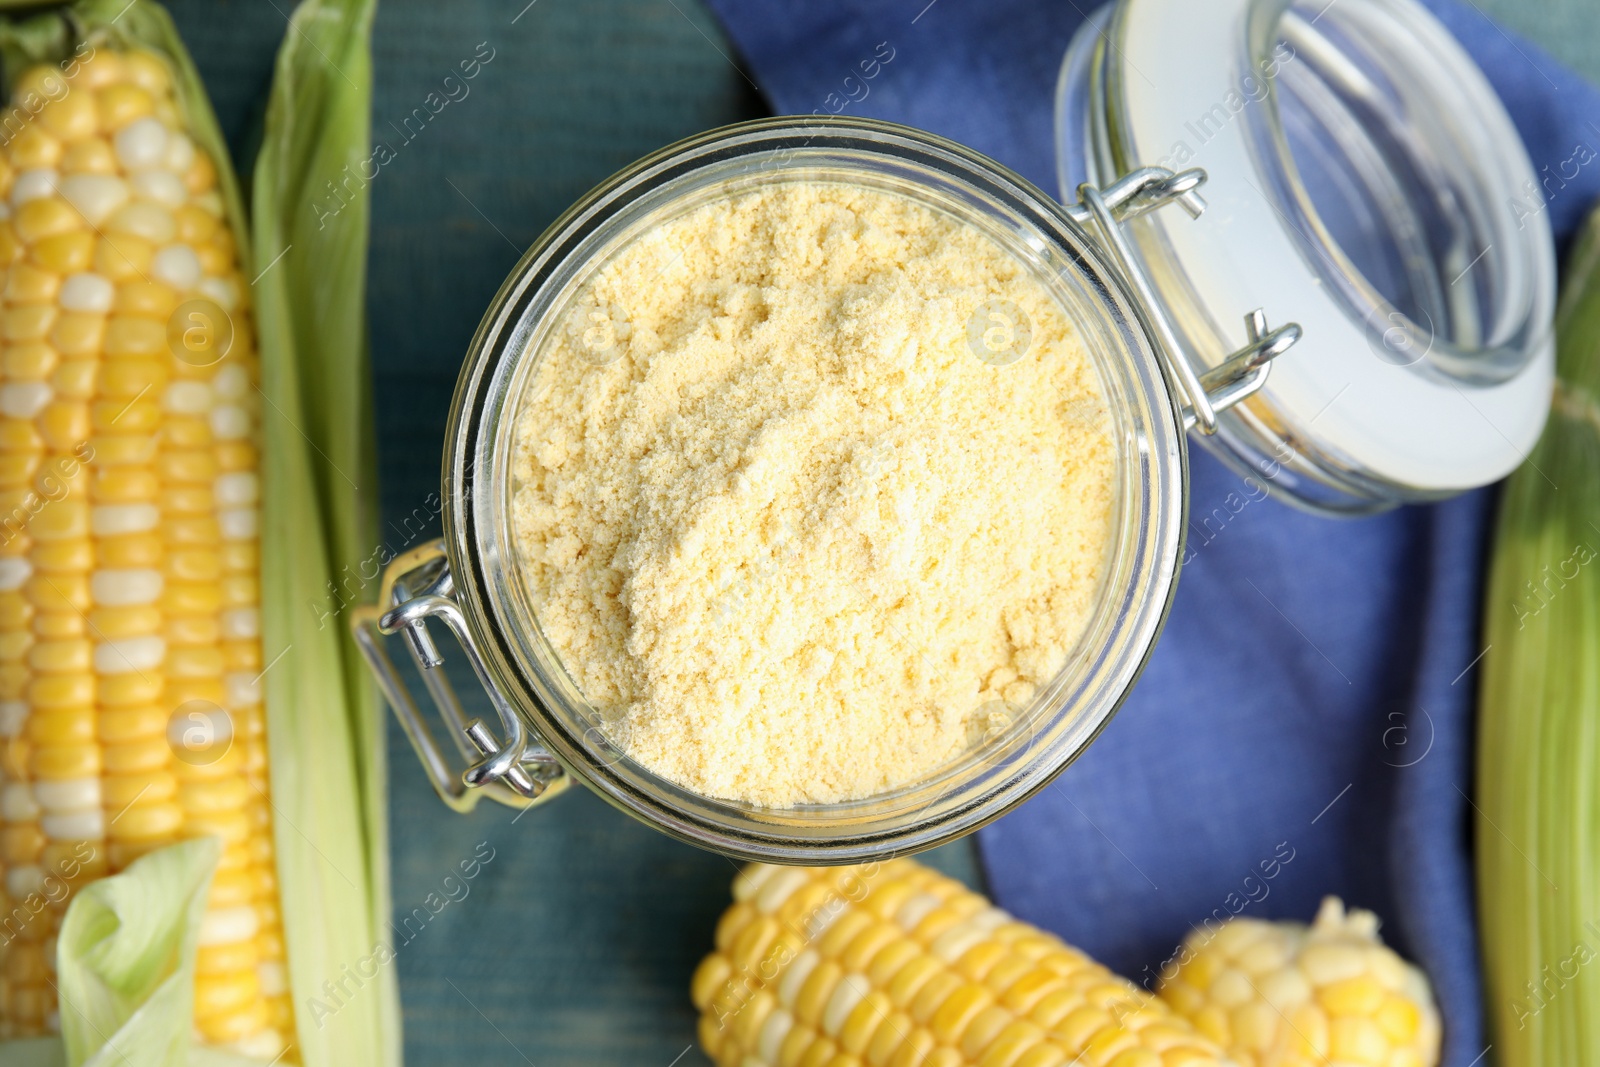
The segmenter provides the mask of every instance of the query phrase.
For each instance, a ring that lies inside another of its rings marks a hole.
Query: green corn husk
[[[369,43],[375,0],[307,0],[295,12],[278,57],[253,188],[255,286],[265,397],[272,412],[264,419],[263,624],[268,658],[286,649],[283,667],[268,673],[269,747],[289,964],[301,1054],[307,1067],[399,1064],[401,1052],[397,980],[387,957],[389,902],[383,719],[348,628],[313,612],[338,572],[368,556],[377,540],[376,471],[365,318],[368,201],[364,187],[343,181],[370,157],[371,61]],[[375,958],[376,976],[346,1001],[324,996],[323,985]],[[342,210],[328,219],[321,208],[330,186],[343,189]]]
[[[80,38],[151,48],[170,59],[190,134],[216,162],[220,188],[253,289],[264,404],[262,455],[262,608],[265,656],[274,663],[265,678],[275,844],[296,1021],[295,1054],[304,1067],[392,1066],[402,1057],[395,968],[384,964],[354,997],[329,1003],[321,987],[387,945],[388,915],[386,785],[381,714],[346,629],[306,607],[323,601],[332,576],[368,554],[376,536],[376,479],[365,321],[367,197],[346,185],[337,224],[320,225],[314,211],[318,192],[369,157],[371,89],[370,33],[376,0],[306,0],[295,10],[279,52],[248,214],[201,80],[167,13],[155,0],[80,0],[68,7],[0,24],[0,49],[10,77],[33,63],[64,58]],[[0,1044],[0,1061],[20,1067],[246,1067],[254,1061],[192,1044],[193,972],[200,911],[218,855],[213,842],[190,841],[161,850],[82,890],[68,909],[57,949],[63,1037]]]
[[[1493,1058],[1504,1067],[1540,1067],[1600,1063],[1600,707],[1600,212],[1590,218],[1572,253],[1557,318],[1558,376],[1550,422],[1528,461],[1510,478],[1502,501],[1488,587],[1477,772],[1477,877]]]

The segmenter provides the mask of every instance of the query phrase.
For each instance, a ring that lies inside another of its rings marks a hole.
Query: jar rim
[[[1132,297],[1087,233],[1051,198],[990,159],[934,135],[871,119],[803,117],[760,120],[715,130],[672,145],[621,171],[572,207],[544,233],[509,275],[473,338],[452,405],[444,464],[445,542],[464,615],[505,694],[533,733],[572,773],[614,806],[674,836],[730,855],[788,863],[839,863],[929,848],[979,828],[1041,789],[1084,750],[1111,718],[1142,669],[1170,607],[1182,548],[1187,471],[1182,416]],[[871,182],[893,180],[917,195],[970,197],[972,222],[991,212],[991,232],[1024,244],[1052,273],[1052,286],[1078,285],[1091,304],[1062,308],[1077,328],[1103,330],[1104,336],[1086,341],[1120,433],[1117,548],[1101,581],[1104,598],[1073,662],[1046,691],[1060,705],[1036,702],[1008,735],[925,783],[855,802],[770,810],[696,795],[605,749],[605,738],[583,728],[585,710],[518,589],[517,567],[506,526],[507,445],[544,330],[563,312],[562,296],[626,225],[644,225],[648,211],[735,175],[793,181],[825,164]]]

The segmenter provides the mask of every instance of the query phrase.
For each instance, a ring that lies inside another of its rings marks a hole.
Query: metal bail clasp
[[[356,642],[442,801],[458,812],[470,812],[482,795],[511,807],[524,808],[560,794],[570,783],[570,777],[550,753],[532,741],[521,719],[499,691],[452,595],[454,588],[443,540],[435,540],[395,558],[385,569],[378,603],[353,610],[350,622]],[[505,742],[500,742],[482,720],[468,718],[442,666],[443,659],[426,625],[430,617],[441,619],[455,635],[497,712]],[[383,637],[400,633],[467,768],[454,773],[384,645]]]
[[[1159,342],[1158,350],[1170,380],[1181,390],[1184,428],[1210,435],[1218,431],[1217,415],[1259,390],[1265,383],[1273,361],[1301,339],[1301,327],[1293,321],[1270,331],[1264,311],[1258,307],[1245,315],[1247,343],[1210,370],[1201,373],[1183,345],[1163,303],[1122,228],[1123,222],[1171,203],[1179,203],[1192,218],[1198,218],[1207,206],[1197,191],[1207,177],[1199,167],[1179,172],[1157,167],[1147,167],[1130,172],[1102,190],[1086,183],[1078,187],[1080,202],[1066,207],[1068,214],[1078,223],[1095,229],[1139,299]]]

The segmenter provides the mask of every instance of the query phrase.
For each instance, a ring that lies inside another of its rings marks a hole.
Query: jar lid
[[[1412,0],[1343,0],[1335,6],[1268,0],[1126,0],[1084,26],[1068,55],[1058,95],[1058,153],[1065,201],[1077,200],[1078,181],[1099,182],[1142,165],[1205,169],[1207,210],[1195,220],[1167,211],[1138,219],[1133,242],[1194,363],[1213,367],[1239,344],[1237,309],[1261,306],[1303,324],[1304,340],[1254,397],[1223,416],[1211,447],[1302,505],[1322,510],[1364,511],[1446,495],[1498,480],[1522,461],[1543,428],[1553,376],[1554,252],[1547,219],[1511,210],[1512,194],[1534,183],[1534,170],[1505,110],[1478,68],[1439,22]]]

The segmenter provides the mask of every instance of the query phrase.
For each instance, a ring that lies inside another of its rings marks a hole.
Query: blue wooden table
[[[375,129],[398,153],[372,183],[371,316],[386,543],[392,552],[438,532],[438,471],[445,419],[459,364],[480,315],[521,253],[576,196],[642,154],[700,130],[760,114],[764,107],[714,22],[694,0],[383,0],[377,25]],[[654,834],[580,789],[522,817],[489,805],[471,816],[454,816],[435,799],[403,738],[391,728],[394,904],[399,923],[465,858],[491,856],[463,899],[449,904],[397,952],[405,1011],[407,1061],[414,1067],[477,1064],[688,1066],[701,1063],[686,986],[727,898],[732,863]],[[207,82],[237,158],[250,158],[276,50],[292,0],[177,0],[171,5]],[[1600,80],[1600,8],[1590,0],[1480,0],[1481,7]],[[406,121],[463,59],[483,64],[465,92],[425,121]],[[930,861],[970,881],[977,871],[971,846],[959,843],[932,854]]]

